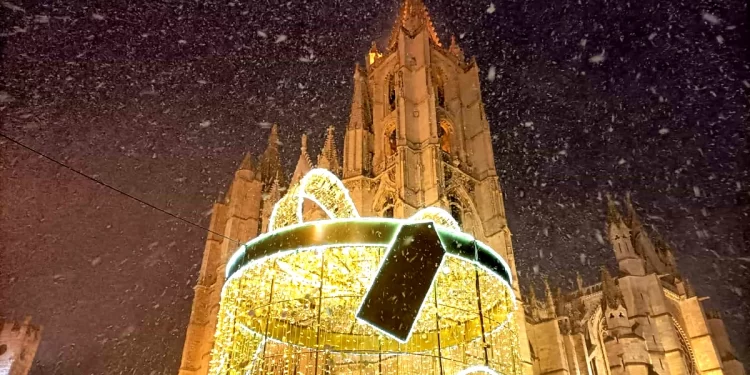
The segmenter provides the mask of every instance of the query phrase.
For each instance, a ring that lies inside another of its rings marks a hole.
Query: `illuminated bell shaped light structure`
[[[325,169],[315,169],[310,172],[277,203],[272,214],[269,232],[243,245],[228,262],[209,374],[306,374],[492,374],[517,375],[521,373],[514,315],[515,304],[508,265],[492,249],[464,233],[448,213],[438,208],[424,208],[409,219],[361,218],[341,181]],[[315,202],[329,216],[328,220],[303,222],[302,207],[305,199]]]

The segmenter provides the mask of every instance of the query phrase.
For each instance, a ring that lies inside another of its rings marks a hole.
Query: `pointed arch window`
[[[394,128],[389,132],[387,141],[388,143],[388,149],[389,153],[388,154],[389,156],[394,155],[396,154],[397,148],[397,140],[396,129]]]
[[[431,76],[432,84],[434,91],[435,103],[437,107],[445,108],[445,100],[446,102],[445,93],[445,80],[443,72],[439,68],[435,68],[432,72]]]
[[[394,206],[392,205],[388,206],[383,210],[383,212],[382,217],[387,218],[393,218],[394,216]]]
[[[390,73],[388,76],[386,85],[387,89],[387,97],[389,112],[396,109],[396,96],[395,75]]]
[[[393,218],[394,216],[394,201],[392,196],[388,196],[383,206],[384,207],[382,211],[381,216],[385,218]]]
[[[451,129],[451,125],[445,121],[441,121],[438,125],[437,134],[439,139],[440,145],[441,150],[447,154],[451,154],[451,135],[452,131]]]
[[[437,87],[437,103],[439,107],[445,107],[445,89],[443,85],[441,85]]]
[[[463,223],[463,217],[464,211],[461,203],[456,196],[451,194],[449,197],[449,206],[451,215],[457,222],[461,227]]]

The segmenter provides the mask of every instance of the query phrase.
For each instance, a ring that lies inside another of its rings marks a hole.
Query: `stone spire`
[[[545,293],[545,299],[546,305],[551,316],[554,317],[556,311],[555,300],[547,277],[545,277],[543,281],[544,281]]]
[[[237,171],[245,171],[249,173],[252,178],[258,180],[262,180],[260,172],[257,168],[256,164],[253,159],[254,159],[250,152],[246,152],[246,153]]]
[[[630,227],[631,233],[631,238],[635,252],[645,260],[646,273],[654,273],[663,274],[669,272],[663,260],[659,255],[654,245],[644,227],[633,205],[629,191],[625,200],[628,215],[625,223]]]
[[[583,294],[584,284],[583,279],[581,275],[577,270],[576,272],[576,282],[579,293],[580,291],[581,297]]]
[[[630,192],[627,192],[625,201],[628,215],[626,223],[631,229],[634,232],[643,232],[643,226],[638,215],[633,206]]]
[[[624,306],[624,302],[622,293],[607,269],[603,266],[601,271],[602,281],[602,308],[605,312],[608,308],[612,309],[616,309],[620,306]]]
[[[307,135],[303,133],[301,140],[300,155],[291,180],[291,185],[295,184],[301,180],[301,178],[311,170],[312,170],[313,166],[307,151]]]
[[[263,195],[262,210],[262,233],[267,231],[274,204],[278,202],[281,197],[281,189],[278,176],[275,176],[271,185],[267,193]]]
[[[361,68],[359,64],[355,64],[354,75],[354,86],[348,128],[361,129],[365,129],[369,130],[371,125],[372,119],[370,112],[370,105],[368,96],[367,79],[367,75]]]
[[[238,169],[239,170],[246,170],[253,171],[254,167],[251,153],[250,152],[246,152],[242,160]]]
[[[553,297],[555,302],[555,308],[558,316],[564,316],[569,314],[566,308],[566,301],[563,294],[562,289],[559,285],[555,289]]]
[[[585,329],[585,323],[584,319],[586,314],[586,308],[582,298],[575,298],[572,303],[572,307],[570,313],[570,318],[572,322],[571,328],[573,333],[583,333]]]
[[[256,164],[253,160],[253,156],[248,152],[246,152],[237,170],[235,171],[234,178],[227,190],[219,201],[228,204],[233,196],[237,197],[237,193],[238,183],[241,187],[238,189],[243,190],[245,185],[241,181],[262,181],[262,177],[256,166]],[[243,191],[242,195],[244,196],[246,192]],[[260,191],[256,193],[260,195]]]
[[[281,197],[281,188],[279,180],[279,176],[275,176],[274,178],[274,182],[273,182],[266,198],[266,199],[271,201],[271,206],[277,202]]]
[[[680,274],[677,265],[673,250],[660,235],[657,234],[654,242],[654,246],[657,253],[663,262],[665,266],[665,271],[673,275],[673,276],[680,277]]]
[[[532,282],[530,286],[529,291],[529,300],[530,314],[533,319],[539,319],[538,301],[536,296],[535,287]]]
[[[669,272],[676,276],[680,276],[680,273],[677,267],[676,259],[675,259],[673,250],[669,247],[667,247],[664,252],[665,252],[665,257],[664,255],[666,265]]]
[[[615,203],[610,194],[607,194],[607,224],[618,224],[622,222],[622,216],[617,208]]]
[[[389,49],[393,49],[398,42],[398,37],[401,30],[405,30],[407,35],[414,36],[424,28],[433,42],[438,46],[442,46],[435,30],[427,9],[422,0],[403,0],[396,23],[395,23],[388,43]]]
[[[264,192],[269,190],[276,176],[279,176],[280,184],[284,185],[285,183],[284,175],[280,159],[279,147],[280,143],[278,135],[278,125],[274,124],[271,129],[266,149],[261,156],[258,168],[262,177],[263,187]]]
[[[349,121],[344,136],[343,157],[343,168],[342,177],[347,178],[366,175],[370,173],[372,166],[372,155],[370,142],[372,125],[372,105],[368,95],[369,91],[367,81],[368,81],[366,73],[356,64],[353,77],[353,93],[351,105]]]
[[[644,257],[635,250],[630,228],[624,222],[611,196],[607,194],[608,207],[607,210],[606,228],[609,240],[612,245],[618,264],[620,271],[626,275],[641,276],[646,274],[646,267]]]
[[[335,144],[334,131],[335,130],[333,126],[329,126],[327,130],[327,134],[323,148],[318,156],[317,163],[318,167],[327,169],[336,175],[340,176],[341,169],[338,157],[338,152]]]
[[[455,35],[451,35],[451,43],[449,48],[448,51],[460,61],[458,62],[464,63],[465,61],[465,55],[463,51],[459,45],[457,43]]]

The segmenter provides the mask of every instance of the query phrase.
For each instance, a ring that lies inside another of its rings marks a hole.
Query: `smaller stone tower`
[[[239,245],[258,235],[258,231],[265,225],[261,216],[262,195],[271,189],[271,185],[276,184],[276,179],[267,177],[258,170],[264,170],[272,176],[277,176],[276,169],[279,162],[277,146],[278,140],[277,128],[274,126],[271,133],[269,147],[260,161],[256,163],[250,155],[246,153],[224,198],[214,204],[209,228],[211,229],[206,242],[198,283],[194,288],[195,294],[185,341],[179,375],[202,375],[207,371],[215,330],[221,290],[225,278],[224,268],[229,257]]]
[[[624,296],[607,270],[602,268],[602,309],[605,325],[605,334],[603,339],[607,354],[611,374],[616,375],[649,375],[653,373],[650,369],[650,362],[645,339],[637,333],[638,327],[631,323],[625,304]]]
[[[31,365],[36,353],[41,336],[42,327],[31,324],[31,317],[26,317],[22,323],[6,320],[0,317],[0,374],[15,375],[25,375],[29,372]]]
[[[610,195],[608,195],[607,225],[606,227],[610,242],[612,243],[620,271],[625,275],[641,276],[645,275],[645,263],[642,257],[637,254],[631,239],[631,230],[626,226],[620,213]]]

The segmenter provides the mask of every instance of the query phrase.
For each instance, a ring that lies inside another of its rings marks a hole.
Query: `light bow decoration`
[[[341,374],[421,374],[459,375],[484,373],[510,375],[521,375],[514,312],[515,306],[508,265],[492,249],[461,231],[456,221],[441,208],[424,208],[408,219],[361,218],[341,181],[325,169],[313,169],[275,205],[267,233],[243,245],[228,261],[209,373],[213,375],[286,374],[294,375]],[[304,223],[303,210],[306,199],[321,208],[330,219]]]

